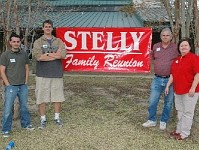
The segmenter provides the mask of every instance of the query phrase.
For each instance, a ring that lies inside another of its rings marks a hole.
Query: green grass
[[[169,132],[175,128],[176,119],[172,116],[166,131],[160,131],[158,127],[146,129],[141,126],[144,121],[146,121],[148,104],[149,90],[151,79],[149,78],[133,77],[123,77],[105,76],[97,77],[73,76],[73,74],[70,76],[65,76],[64,81],[66,101],[62,105],[62,111],[61,116],[64,122],[64,128],[57,128],[53,122],[53,107],[50,103],[47,108],[47,120],[48,118],[47,128],[43,130],[36,129],[35,131],[29,132],[20,128],[20,124],[19,120],[14,121],[11,137],[7,138],[0,137],[0,149],[4,149],[6,144],[11,140],[15,141],[15,149],[18,150],[81,150],[156,150],[187,150],[191,149],[194,150],[199,149],[198,130],[198,123],[194,122],[191,136],[185,141],[179,141],[169,138]],[[29,105],[31,112],[32,122],[35,127],[37,127],[39,123],[39,118],[35,101],[34,93],[35,85],[34,77],[32,75],[29,84],[30,89],[29,94]],[[162,99],[158,108],[158,116],[159,116],[162,108]],[[0,108],[4,107],[1,104]],[[195,116],[198,116],[197,111]]]

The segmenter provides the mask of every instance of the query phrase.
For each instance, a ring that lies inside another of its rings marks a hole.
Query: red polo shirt
[[[192,85],[193,80],[196,73],[199,73],[199,57],[196,55],[190,52],[184,56],[180,56],[175,59],[172,64],[171,69],[171,73],[173,77],[173,81],[174,89],[175,93],[180,95],[188,93]],[[199,86],[196,87],[196,92],[199,92]]]

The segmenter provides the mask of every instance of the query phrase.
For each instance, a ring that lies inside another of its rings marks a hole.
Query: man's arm
[[[50,57],[49,54],[42,54],[36,59],[39,61],[52,61],[56,59],[54,57]]]
[[[59,47],[59,48],[56,53],[49,53],[48,56],[53,58],[56,59],[62,59],[66,57],[66,53],[67,53],[64,43],[59,39],[59,44],[60,42]]]
[[[169,88],[173,82],[173,77],[171,73],[170,76],[170,77],[167,83],[165,90],[165,95],[168,95],[169,91]]]
[[[51,61],[56,59],[47,55],[49,54],[42,54],[42,51],[40,46],[39,48],[40,43],[39,45],[39,40],[36,40],[34,43],[32,53],[33,57],[35,57],[37,61]]]
[[[10,84],[7,77],[5,73],[6,67],[2,65],[0,65],[0,69],[1,77],[3,81],[6,86],[10,85]]]
[[[25,84],[29,83],[28,82],[29,74],[29,65],[27,63],[25,66],[25,71],[26,69],[25,73],[26,71],[25,80]]]
[[[53,58],[56,59],[61,59],[65,58],[66,54],[66,50],[62,48],[59,48],[56,53],[49,53],[48,56]]]

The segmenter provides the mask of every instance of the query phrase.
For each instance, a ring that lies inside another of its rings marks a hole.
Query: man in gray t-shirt
[[[35,91],[36,99],[36,103],[38,104],[40,117],[40,124],[39,129],[45,129],[47,120],[46,115],[46,104],[49,103],[53,103],[54,107],[54,120],[55,124],[59,127],[63,127],[63,123],[62,120],[60,116],[61,110],[61,104],[64,100],[65,102],[64,93],[63,71],[62,64],[62,59],[65,58],[66,54],[66,50],[64,44],[61,40],[62,39],[57,38],[52,35],[53,27],[53,22],[50,20],[45,20],[43,23],[43,27],[44,35],[35,41],[34,44],[32,52],[33,52],[33,58],[36,59],[36,87]]]
[[[28,97],[28,89],[27,84],[29,72],[29,62],[27,54],[19,49],[21,43],[20,38],[20,36],[16,34],[12,34],[10,37],[10,41],[11,49],[6,51],[2,53],[0,61],[0,70],[1,76],[5,86],[4,87],[4,95],[5,99],[4,104],[4,109],[2,119],[2,133],[4,137],[8,137],[10,135],[12,123],[12,108],[15,100],[17,96],[18,96],[20,107],[20,112],[21,124],[22,128],[25,128],[29,130],[33,130],[34,129],[30,123],[30,116],[27,105]]]

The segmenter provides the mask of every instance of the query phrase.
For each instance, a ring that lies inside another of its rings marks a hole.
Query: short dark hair
[[[15,33],[11,33],[9,40],[11,41],[13,36],[14,37],[15,37],[20,39],[21,41],[21,39],[19,35]]]
[[[43,28],[45,23],[46,25],[46,23],[51,25],[53,28],[53,21],[49,20],[45,20],[43,23]]]
[[[178,43],[177,48],[177,49],[180,55],[181,53],[179,49],[181,43],[185,41],[187,41],[191,49],[190,50],[192,53],[193,51],[193,45],[191,39],[187,37],[183,37],[185,38],[181,38]]]

